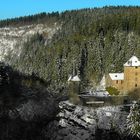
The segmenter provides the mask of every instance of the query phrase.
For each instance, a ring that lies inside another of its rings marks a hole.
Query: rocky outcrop
[[[122,106],[113,106],[97,108],[87,107],[81,106],[77,106],[72,104],[68,101],[63,101],[65,102],[60,102],[59,106],[61,110],[59,114],[58,113],[59,120],[60,118],[59,122],[56,121],[48,125],[48,128],[50,130],[49,128],[52,128],[51,132],[49,131],[47,131],[47,136],[49,136],[49,134],[53,134],[52,135],[51,137],[46,137],[52,140],[56,139],[57,140],[63,139],[64,140],[69,140],[67,139],[76,140],[92,140],[97,139],[97,135],[100,136],[97,132],[97,130],[103,130],[107,131],[114,130],[116,133],[121,134],[125,132],[126,128],[126,118],[128,114],[126,111],[122,111]],[[103,135],[105,135],[105,133],[106,132],[102,131]],[[52,126],[56,125],[55,126],[55,127]],[[116,136],[115,133],[114,136]]]

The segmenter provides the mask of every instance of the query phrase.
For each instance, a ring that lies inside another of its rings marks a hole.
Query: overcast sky
[[[112,5],[114,6],[119,5],[124,5],[128,6],[131,5],[140,6],[140,0],[0,0],[0,19],[4,19],[8,18],[17,17],[21,16],[34,14],[38,13],[43,12],[61,11],[74,9],[89,8],[100,7]]]

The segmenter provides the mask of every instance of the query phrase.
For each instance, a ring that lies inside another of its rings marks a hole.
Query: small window
[[[135,87],[137,87],[137,84],[135,84]]]
[[[123,80],[121,80],[121,84],[123,84]]]
[[[137,69],[139,67],[136,66],[135,68]]]
[[[118,84],[118,80],[116,80],[116,84]]]
[[[134,62],[137,63],[137,61]]]
[[[117,77],[117,75],[114,76]]]

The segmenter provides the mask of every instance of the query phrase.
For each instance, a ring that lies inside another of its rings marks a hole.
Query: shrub
[[[114,87],[110,87],[112,86],[106,88],[106,89],[110,95],[119,95],[119,93],[118,89],[117,89]]]

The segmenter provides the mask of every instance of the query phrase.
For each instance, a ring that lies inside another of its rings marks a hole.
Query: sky
[[[135,6],[140,6],[140,0],[0,0],[0,19],[12,18],[22,16],[36,14],[42,12],[50,12],[57,11],[61,12],[67,10],[77,9],[86,8],[92,8],[96,7],[111,6],[123,5],[128,6],[132,5]]]

